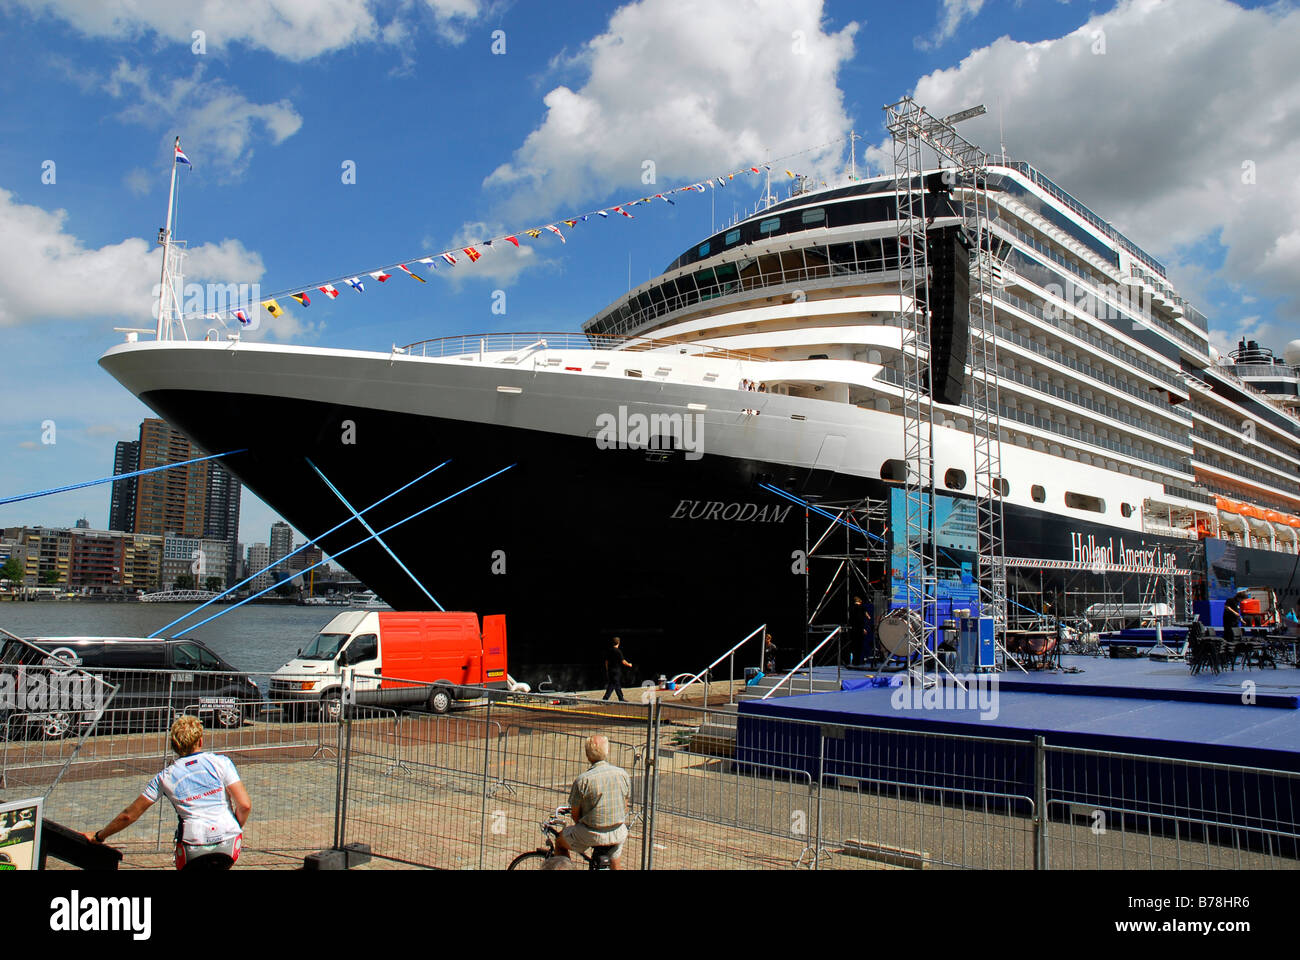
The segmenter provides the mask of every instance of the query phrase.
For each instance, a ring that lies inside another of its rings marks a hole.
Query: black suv
[[[190,638],[173,640],[125,638],[47,637],[6,641],[0,649],[0,671],[12,675],[7,689],[17,692],[18,667],[39,667],[30,673],[43,675],[53,683],[56,676],[71,674],[74,666],[119,688],[97,726],[96,732],[167,728],[175,716],[185,713],[199,716],[209,726],[233,728],[254,717],[263,696],[256,684],[200,641]],[[0,736],[35,735],[57,740],[94,721],[95,710],[84,702],[58,702],[49,697],[44,709],[33,709],[15,695],[13,703],[0,703]]]

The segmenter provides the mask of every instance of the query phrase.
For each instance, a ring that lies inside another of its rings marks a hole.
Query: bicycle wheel
[[[507,870],[540,870],[547,859],[551,856],[550,852],[544,849],[538,849],[521,854],[511,861]]]

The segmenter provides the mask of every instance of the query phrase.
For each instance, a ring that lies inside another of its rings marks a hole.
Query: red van
[[[446,713],[454,701],[482,697],[481,688],[507,690],[507,645],[504,615],[483,616],[481,628],[477,614],[465,612],[348,611],[335,617],[297,657],[276,671],[271,680],[270,699],[322,704],[327,716],[336,711],[342,692],[344,670],[352,669],[357,703],[393,707],[425,706],[434,713]]]

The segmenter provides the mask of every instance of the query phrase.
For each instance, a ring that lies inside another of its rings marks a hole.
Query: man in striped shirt
[[[575,822],[561,833],[556,842],[556,853],[567,858],[570,850],[580,854],[593,847],[610,845],[610,869],[619,869],[623,844],[627,836],[625,821],[630,804],[631,784],[629,774],[608,762],[609,744],[606,737],[597,734],[586,741],[585,751],[590,767],[575,779],[569,796],[570,814]]]

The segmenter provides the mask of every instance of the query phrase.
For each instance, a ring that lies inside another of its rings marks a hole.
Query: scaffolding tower
[[[851,501],[818,502],[820,520],[827,520],[826,528],[816,535],[810,510],[805,510],[805,621],[809,630],[822,614],[836,618],[835,622],[847,626],[851,621],[852,596],[858,595],[874,601],[873,579],[883,581],[887,572],[888,545],[884,535],[888,521],[888,501],[881,499],[865,498]],[[819,570],[827,569],[832,561],[837,564],[822,588],[822,575],[813,576],[814,560]],[[843,620],[838,617],[840,599],[843,603]],[[814,589],[820,589],[820,594],[814,595]]]
[[[929,399],[928,361],[930,349],[929,280],[923,158],[923,110],[907,97],[886,109],[887,127],[892,137],[897,217],[896,226],[903,369],[902,385],[905,475],[904,484],[904,529],[894,531],[903,544],[903,571],[908,609],[919,612],[921,654],[936,648],[934,638],[937,627],[937,543],[934,537],[935,483],[933,464],[934,408]]]
[[[977,570],[981,613],[995,618],[995,632],[1000,638],[1006,629],[1007,589],[1002,498],[1007,490],[1001,467],[1001,435],[994,305],[992,295],[995,246],[989,234],[988,155],[956,133],[952,123],[983,112],[979,107],[939,120],[909,97],[885,107],[888,130],[893,140],[894,179],[898,210],[899,291],[902,324],[904,456],[907,463],[905,529],[896,533],[904,541],[908,606],[921,612],[921,650],[932,650],[933,633],[937,628],[937,546],[934,535],[935,485],[933,452],[934,414],[926,371],[929,361],[930,331],[929,272],[926,251],[927,214],[922,150],[927,146],[951,166],[943,175],[951,186],[972,256],[970,295],[970,386],[979,550]]]

